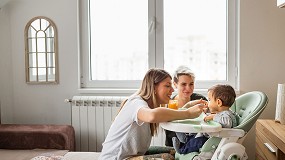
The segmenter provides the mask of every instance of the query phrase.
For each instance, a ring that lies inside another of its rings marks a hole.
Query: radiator
[[[71,113],[72,125],[75,129],[76,147],[76,151],[85,151],[100,152],[102,149],[102,144],[104,141],[113,120],[117,114],[120,107],[121,103],[126,97],[106,96],[73,96],[71,103],[72,110],[71,108],[72,115]],[[151,145],[164,146],[165,136],[163,129],[159,128],[158,136],[155,136],[152,140]]]

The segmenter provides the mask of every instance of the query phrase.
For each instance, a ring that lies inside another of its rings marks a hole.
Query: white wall
[[[276,0],[241,0],[240,27],[241,32],[240,39],[240,91],[245,92],[255,90],[259,90],[265,92],[269,98],[269,103],[260,118],[267,119],[274,119],[275,115],[275,111],[277,90],[277,83],[285,83],[285,70],[284,72],[285,64],[284,62],[285,58],[285,50],[284,46],[285,40],[285,9],[276,8]],[[248,159],[254,159],[255,151],[255,136],[254,138],[255,131],[251,130],[249,135],[245,140],[244,144],[250,157]]]
[[[1,97],[2,111],[3,123],[34,123],[63,124],[70,124],[70,104],[63,103],[65,98],[71,98],[72,96],[77,94],[77,88],[78,84],[77,78],[78,72],[77,68],[78,64],[77,39],[77,0],[72,0],[14,0],[4,6],[1,12],[1,42],[3,37],[7,37],[9,43],[1,43],[1,71],[1,82],[4,81],[1,85]],[[25,24],[36,16],[45,16],[54,21],[58,30],[58,35],[59,39],[58,43],[59,55],[59,85],[27,85],[25,82],[24,33]],[[13,101],[12,103],[4,103],[7,97],[12,97]],[[2,20],[8,23],[2,24]],[[10,86],[14,87],[6,87]]]
[[[70,106],[62,101],[66,98],[70,98],[74,95],[79,94],[77,90],[78,83],[77,26],[76,16],[77,12],[76,0],[17,0],[11,2],[0,10],[0,50],[1,56],[0,73],[1,77],[0,92],[0,100],[2,107],[2,118],[5,123],[39,123],[70,124]],[[273,119],[275,114],[276,97],[277,83],[285,83],[285,72],[281,69],[285,68],[285,48],[283,47],[285,42],[285,9],[276,8],[276,0],[241,0],[240,21],[240,89],[242,93],[254,90],[259,90],[265,92],[269,98],[269,103],[261,118]],[[58,28],[59,40],[59,62],[60,84],[56,85],[28,85],[25,83],[24,60],[24,29],[27,22],[35,16],[45,16],[53,20]],[[249,155],[249,159],[254,159],[255,151],[255,147],[254,128],[250,132],[244,143]]]
[[[11,81],[13,78],[12,73],[13,75],[13,70],[11,48],[10,25],[9,17],[7,8],[2,7],[0,10],[0,56],[1,54],[0,63],[0,114],[0,118],[1,118],[3,122],[9,122],[13,121],[13,98],[13,84]],[[11,107],[6,107],[6,106],[10,106]]]

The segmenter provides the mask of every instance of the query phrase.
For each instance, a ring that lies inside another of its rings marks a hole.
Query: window
[[[54,23],[49,19],[45,17],[35,17],[27,23],[25,30],[25,51],[26,63],[26,82],[29,84],[57,84],[58,82],[57,51],[57,31]]]
[[[186,65],[194,71],[196,75],[196,89],[205,89],[217,83],[227,83],[237,88],[237,38],[237,3],[235,0],[231,1],[209,0],[182,0],[178,1],[168,0],[154,0],[144,1],[122,0],[85,0],[81,6],[81,24],[80,29],[81,39],[80,44],[82,56],[81,63],[81,88],[133,89],[138,88],[143,77],[148,69],[156,67],[165,69],[171,74],[180,65]]]

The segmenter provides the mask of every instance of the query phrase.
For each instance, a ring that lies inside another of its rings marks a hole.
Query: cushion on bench
[[[0,149],[33,149],[37,148],[44,149],[55,149],[75,151],[75,137],[74,128],[69,125],[32,125],[12,124],[0,124]]]

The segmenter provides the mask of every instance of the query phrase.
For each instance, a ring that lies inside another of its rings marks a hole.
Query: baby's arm
[[[213,120],[221,124],[222,126],[222,128],[232,128],[232,119],[228,114],[224,113],[223,114],[219,114],[216,116],[215,116]]]
[[[204,121],[207,122],[211,120],[213,120],[213,119],[215,115],[216,114],[209,114],[211,115],[206,115],[208,116],[204,117]]]

